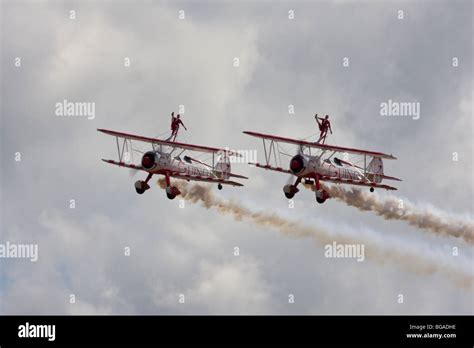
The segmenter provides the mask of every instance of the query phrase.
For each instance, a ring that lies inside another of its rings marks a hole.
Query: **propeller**
[[[294,183],[294,177],[293,175],[289,175],[288,179],[286,181],[286,185],[293,185]],[[304,153],[301,146],[298,146],[295,155],[300,155],[304,154]],[[290,160],[291,162],[291,159]]]

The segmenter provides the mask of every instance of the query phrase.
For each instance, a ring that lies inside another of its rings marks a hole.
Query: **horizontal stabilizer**
[[[233,177],[243,179],[248,179],[248,177],[241,175],[232,173],[228,173],[229,177]]]
[[[402,181],[401,179],[394,177],[385,175],[381,175],[379,176],[383,179],[392,180],[398,181]]]

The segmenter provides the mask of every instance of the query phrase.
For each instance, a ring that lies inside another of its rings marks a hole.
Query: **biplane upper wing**
[[[205,152],[210,153],[225,152],[229,156],[233,156],[240,157],[241,155],[236,152],[229,150],[197,145],[188,144],[158,139],[156,138],[147,137],[131,134],[104,129],[96,129],[100,132],[120,138],[131,140],[133,140],[155,144],[173,147],[193,151]]]
[[[309,142],[301,140],[294,139],[271,135],[265,134],[249,131],[244,131],[245,134],[256,137],[268,140],[272,140],[276,142],[280,142],[309,147],[332,151],[362,155],[366,155],[386,159],[397,159],[392,155],[390,155],[378,152],[370,151],[359,149],[343,147],[323,144],[319,144],[314,142]]]

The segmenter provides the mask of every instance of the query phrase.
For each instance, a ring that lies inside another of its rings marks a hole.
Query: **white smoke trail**
[[[420,274],[429,275],[438,272],[442,273],[456,283],[458,286],[472,288],[474,279],[471,262],[452,258],[451,263],[445,258],[446,254],[420,250],[419,246],[397,245],[382,238],[378,238],[365,233],[361,235],[351,235],[347,233],[335,233],[314,226],[310,227],[295,221],[288,220],[275,214],[263,212],[254,212],[237,202],[223,200],[215,196],[210,187],[197,184],[190,184],[181,181],[175,183],[181,192],[181,198],[194,203],[200,203],[208,209],[215,208],[218,212],[230,215],[239,221],[248,220],[260,226],[265,226],[273,228],[291,237],[301,238],[306,237],[312,238],[320,245],[332,244],[335,240],[337,244],[363,244],[365,248],[365,257],[382,264],[388,261],[394,262],[408,271]],[[165,179],[159,179],[158,183],[161,188],[166,188]]]
[[[430,209],[423,209],[405,200],[393,196],[389,196],[383,199],[375,193],[366,192],[359,189],[353,188],[347,189],[337,185],[327,186],[326,184],[325,188],[329,193],[331,197],[344,202],[348,205],[355,207],[362,211],[372,211],[387,220],[399,220],[408,222],[408,224],[421,229],[428,230],[438,235],[445,236],[451,236],[463,239],[470,244],[474,244],[474,223],[460,218],[455,218],[444,213]],[[314,184],[309,187],[314,191]]]

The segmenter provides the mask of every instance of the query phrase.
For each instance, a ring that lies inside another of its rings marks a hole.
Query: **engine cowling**
[[[158,153],[151,151],[145,153],[142,157],[141,164],[144,169],[149,170],[155,169],[158,165],[159,159]]]
[[[290,171],[294,174],[299,174],[303,172],[306,169],[307,163],[306,159],[301,155],[295,155],[290,161]]]

